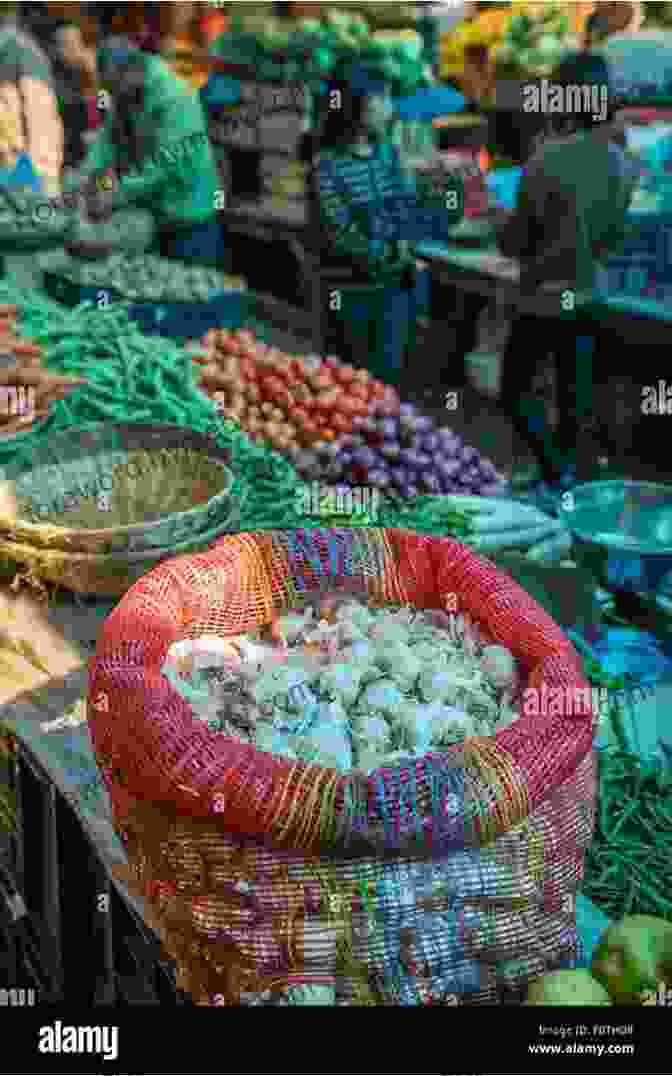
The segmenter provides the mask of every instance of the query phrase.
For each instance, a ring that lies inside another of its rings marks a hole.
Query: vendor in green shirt
[[[78,173],[77,185],[85,187],[89,216],[103,220],[117,210],[131,206],[152,211],[158,231],[158,252],[165,257],[214,263],[223,257],[223,239],[217,212],[218,177],[201,102],[160,58],[141,52],[123,39],[112,40],[99,50],[98,66],[101,83],[110,105],[109,118]]]

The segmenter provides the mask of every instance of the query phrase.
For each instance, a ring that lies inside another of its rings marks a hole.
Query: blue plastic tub
[[[247,320],[249,302],[248,293],[239,291],[221,292],[207,303],[158,303],[130,304],[128,309],[129,315],[146,335],[160,335],[182,343],[188,340],[199,339],[211,329],[219,328],[236,329],[243,327]],[[105,289],[80,286],[48,272],[45,276],[45,287],[51,297],[73,308],[81,303],[88,302],[99,304],[106,299],[111,303],[129,302],[124,297]]]
[[[240,80],[221,74],[213,74],[200,92],[201,100],[207,112],[217,113],[223,110],[240,104],[242,99]]]
[[[498,169],[493,171],[486,176],[486,184],[489,191],[500,207],[513,211],[516,207],[523,172],[522,168],[510,168],[508,169]]]

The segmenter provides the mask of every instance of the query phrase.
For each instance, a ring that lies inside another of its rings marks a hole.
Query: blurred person
[[[103,117],[98,105],[98,76],[95,44],[87,44],[80,26],[73,23],[63,23],[57,29],[54,35],[56,59],[55,69],[59,83],[59,93],[66,132],[66,167],[75,168],[81,163],[92,134],[102,126]]]
[[[304,159],[314,153],[310,169],[312,200],[317,216],[322,277],[350,295],[352,314],[329,311],[328,348],[358,365],[371,367],[375,355],[385,368],[371,371],[398,385],[416,329],[416,264],[413,244],[406,239],[386,240],[380,231],[387,209],[415,194],[414,182],[403,169],[397,147],[390,141],[389,132],[394,113],[391,102],[377,87],[352,79],[333,81],[323,99],[323,110],[318,139],[307,137],[303,144]]]
[[[98,50],[98,69],[101,89],[109,94],[110,115],[78,173],[77,186],[86,190],[90,214],[95,220],[109,217],[115,210],[134,205],[153,212],[159,235],[159,251],[163,256],[217,263],[223,255],[223,242],[217,204],[219,178],[207,132],[205,116],[199,99],[174,75],[160,58],[143,53],[124,39],[113,39]]]
[[[616,120],[615,103],[609,87],[609,70],[603,58],[585,54],[568,57],[552,75],[550,82],[563,90],[565,106],[569,101],[569,88],[595,88],[601,98],[605,86],[609,102],[606,119],[599,118],[590,110],[573,110],[548,116],[547,136],[525,167],[515,212],[507,217],[499,233],[499,245],[503,255],[518,259],[521,271],[519,308],[504,357],[502,403],[519,435],[528,443],[540,465],[543,479],[535,493],[549,511],[576,480],[577,447],[584,423],[592,411],[592,359],[596,331],[590,315],[599,264],[625,237],[628,210],[637,183],[637,170],[625,151],[625,132]],[[531,388],[540,364],[552,350],[559,389],[559,427],[554,433],[534,402]]]
[[[0,3],[0,106],[8,115],[10,124],[16,128],[18,141],[16,150],[19,157],[28,158],[45,194],[56,198],[60,193],[64,151],[64,131],[54,87],[52,66],[45,52],[23,28],[18,18],[19,8],[18,3]]]

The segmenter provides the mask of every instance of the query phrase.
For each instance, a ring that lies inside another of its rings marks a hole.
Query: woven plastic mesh
[[[343,1004],[494,1003],[548,967],[570,966],[578,955],[573,902],[592,835],[595,794],[592,711],[581,707],[576,689],[586,689],[578,656],[556,624],[508,577],[455,541],[396,531],[318,531],[228,536],[206,553],[165,563],[135,585],[106,623],[91,670],[89,712],[94,744],[137,890],[144,898],[149,917],[178,966],[181,984],[199,1004],[242,1004],[270,993],[271,1001],[297,984],[332,985]],[[548,716],[524,717],[493,739],[469,740],[461,747],[370,776],[347,775],[276,758],[206,730],[160,671],[173,643],[207,634],[235,636],[271,623],[298,595],[341,584],[377,604],[404,604],[425,609],[457,609],[477,623],[486,637],[510,648],[526,673],[527,687],[554,692]]]

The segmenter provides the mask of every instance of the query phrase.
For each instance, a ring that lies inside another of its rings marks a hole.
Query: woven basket
[[[4,476],[15,483],[20,519],[0,522],[0,546],[4,542],[50,552],[79,553],[103,557],[171,550],[203,534],[209,534],[232,514],[231,492],[236,478],[226,465],[230,455],[208,436],[180,428],[165,426],[129,426],[110,424],[76,428],[45,436],[28,455],[19,451]]]
[[[225,537],[205,554],[163,564],[129,592],[104,626],[90,674],[89,719],[97,758],[111,798],[115,825],[129,857],[127,881],[145,900],[146,913],[178,968],[178,983],[200,1005],[235,1005],[309,997],[308,987],[321,987],[331,1003],[375,1005],[490,1004],[521,995],[530,979],[547,968],[573,966],[579,952],[573,902],[592,835],[595,794],[592,711],[578,712],[574,689],[587,689],[578,656],[557,625],[511,579],[455,541],[396,531],[316,530]],[[209,732],[160,672],[169,649],[177,641],[209,634],[236,635],[253,630],[307,592],[340,583],[359,588],[368,601],[437,609],[454,607],[478,623],[484,636],[511,648],[528,676],[528,689],[562,689],[561,712],[545,717],[523,717],[494,739],[481,739],[367,778],[289,762]]]

